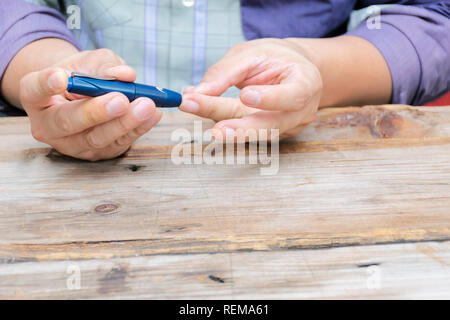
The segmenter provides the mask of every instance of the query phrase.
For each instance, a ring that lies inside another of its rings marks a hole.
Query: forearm
[[[392,92],[392,82],[389,68],[380,52],[369,42],[361,38],[353,36],[341,36],[341,37],[318,39],[287,39],[295,44],[304,55],[317,66],[321,74],[323,85],[323,90],[320,107],[377,104],[390,103]]]
[[[19,87],[20,79],[25,75],[31,72],[40,70],[53,65],[73,54],[79,51],[69,42],[61,39],[53,38],[46,38],[32,42],[20,50],[11,61],[5,72],[1,82],[1,94],[8,102],[15,106],[20,107],[19,94]]]

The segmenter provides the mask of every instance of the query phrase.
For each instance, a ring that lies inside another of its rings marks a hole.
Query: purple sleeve
[[[391,73],[393,85],[392,103],[421,105],[447,92],[450,86],[450,6],[447,0],[431,4],[411,5],[391,5],[381,8],[381,15],[379,16],[380,28],[368,27],[370,21],[361,23],[356,29],[346,34],[358,36],[367,40],[377,47],[386,60]],[[374,22],[374,17],[370,18]]]
[[[39,39],[51,37],[64,39],[79,47],[76,43],[75,39],[71,32],[66,26],[65,20],[63,15],[57,11],[46,7],[30,3],[23,0],[0,0],[0,79],[1,79],[8,65],[15,55],[25,46],[31,42]]]

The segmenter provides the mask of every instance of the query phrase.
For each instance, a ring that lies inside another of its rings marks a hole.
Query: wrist
[[[318,50],[318,39],[298,38],[287,38],[283,39],[290,44],[302,55],[317,67],[322,74],[322,70],[324,62],[324,57],[321,50]]]
[[[353,36],[339,36],[341,37],[317,39],[297,38],[285,39],[294,45],[301,54],[317,67],[321,75],[323,83],[323,92],[321,101],[319,107],[324,107],[389,103],[392,91],[392,82],[390,72],[386,62],[381,54],[376,47],[366,40]]]

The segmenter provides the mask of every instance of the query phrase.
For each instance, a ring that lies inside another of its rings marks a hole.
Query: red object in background
[[[450,106],[450,92],[446,92],[448,93],[446,94],[440,98],[434,101],[427,103],[426,106]]]

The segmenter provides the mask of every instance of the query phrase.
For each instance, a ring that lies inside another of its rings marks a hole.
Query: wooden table
[[[261,165],[208,165],[204,164],[176,165],[171,161],[171,134],[177,127],[192,130],[195,117],[171,113],[122,158],[104,162],[90,163],[64,157],[30,138],[28,121],[24,118],[3,118],[0,124],[0,298],[168,298],[219,299],[376,298],[450,298],[450,108],[413,108],[405,106],[380,106],[376,107],[327,109],[320,111],[317,121],[309,126],[298,138],[280,144],[280,168],[277,175],[260,175]],[[213,124],[209,121],[203,121],[204,130]]]

